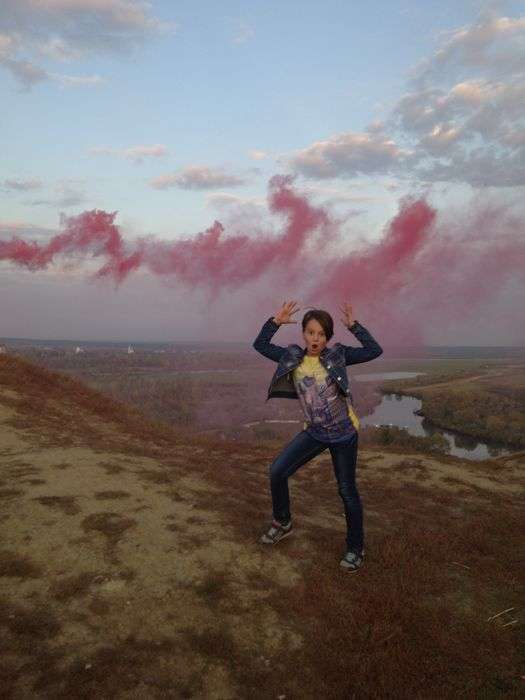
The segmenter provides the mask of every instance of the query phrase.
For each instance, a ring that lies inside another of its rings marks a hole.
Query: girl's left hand
[[[348,328],[354,323],[354,319],[351,304],[348,302],[343,302],[343,306],[339,306],[345,317],[340,319],[344,325]]]

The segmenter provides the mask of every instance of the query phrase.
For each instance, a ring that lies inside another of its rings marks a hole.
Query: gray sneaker
[[[361,554],[348,550],[343,558],[340,562],[340,566],[346,570],[351,572],[355,572],[362,566],[365,552],[364,553],[364,549]]]
[[[274,519],[266,533],[264,533],[260,539],[261,542],[265,544],[275,544],[283,538],[291,534],[292,530],[292,521],[290,520],[288,524],[284,525],[276,520]]]

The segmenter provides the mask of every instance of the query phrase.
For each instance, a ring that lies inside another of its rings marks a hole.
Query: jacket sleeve
[[[279,328],[279,324],[275,323],[272,316],[263,325],[259,334],[252,345],[254,349],[264,356],[278,363],[286,349],[286,348],[270,343],[270,340]]]
[[[356,321],[348,328],[361,343],[363,347],[355,347],[343,345],[345,358],[345,364],[348,365],[366,362],[374,359],[380,356],[383,352],[382,348],[365,327],[360,324]]]

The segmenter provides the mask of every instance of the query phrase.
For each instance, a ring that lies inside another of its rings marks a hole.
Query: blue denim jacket
[[[307,350],[297,344],[291,344],[285,347],[278,346],[269,342],[281,325],[274,322],[272,316],[265,322],[252,346],[264,356],[278,363],[277,367],[271,380],[266,401],[272,398],[286,398],[299,399],[293,381],[292,372],[301,363]],[[337,342],[331,347],[326,346],[319,355],[320,362],[338,386],[341,392],[353,402],[346,370],[346,366],[369,361],[381,355],[384,351],[365,327],[355,321],[349,329],[361,343],[363,347],[346,346]]]

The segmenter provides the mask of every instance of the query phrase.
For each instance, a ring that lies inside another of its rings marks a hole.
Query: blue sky
[[[474,30],[476,23],[489,22],[495,47],[511,38],[515,58],[523,57],[522,3],[457,1],[307,2],[138,2],[127,0],[45,0],[6,0],[0,10],[0,89],[3,97],[0,134],[0,237],[16,231],[58,231],[60,212],[70,216],[92,208],[119,212],[117,220],[127,237],[150,233],[169,239],[196,234],[214,222],[264,217],[268,178],[277,173],[295,172],[298,184],[318,203],[332,202],[337,211],[355,214],[353,224],[358,234],[373,240],[397,210],[400,196],[412,190],[430,191],[435,203],[457,202],[476,193],[479,164],[465,161],[465,154],[447,145],[455,142],[453,116],[465,122],[482,101],[472,94],[472,85],[502,85],[510,64],[496,72],[488,43],[479,59]],[[439,86],[455,106],[438,122],[422,127],[402,100],[408,92],[417,93],[419,113],[424,99]],[[522,170],[510,150],[499,165],[514,174],[505,188],[490,182],[492,196],[513,197],[522,185]],[[485,140],[484,165],[494,145],[486,111],[479,114],[485,131],[468,134],[471,149],[475,139]],[[504,149],[518,135],[517,96],[509,113],[507,130],[496,145]],[[205,183],[180,185],[187,168],[205,168]],[[454,86],[471,80],[459,117]],[[330,147],[330,141],[347,134],[346,140]],[[448,53],[444,62],[436,55],[440,49]],[[454,172],[452,189],[445,167]],[[131,156],[143,152],[141,161]]]
[[[267,177],[281,170],[272,158],[254,162],[248,154],[252,149],[283,155],[337,132],[363,130],[370,121],[383,118],[404,90],[407,77],[416,64],[435,49],[440,33],[472,21],[478,3],[470,2],[300,2],[153,2],[151,15],[177,26],[134,46],[131,54],[97,53],[66,63],[47,58],[40,63],[46,70],[83,76],[99,76],[107,82],[89,87],[66,88],[46,80],[23,92],[8,71],[0,71],[0,89],[5,98],[2,120],[2,155],[0,178],[40,178],[48,189],[70,180],[70,188],[86,197],[78,206],[29,205],[25,202],[53,198],[45,196],[3,194],[2,219],[29,221],[44,226],[57,227],[59,208],[69,214],[93,207],[116,210],[135,227],[169,236],[200,230],[213,220],[214,214],[206,205],[206,191],[152,191],[147,182],[159,174],[197,163],[243,173],[257,166],[262,173],[249,175],[249,184],[232,190],[239,196],[265,197]],[[165,144],[169,154],[137,165],[127,160],[90,155],[90,149],[102,146],[124,149],[137,144]],[[377,217],[395,208],[395,198],[383,192],[385,200]]]

